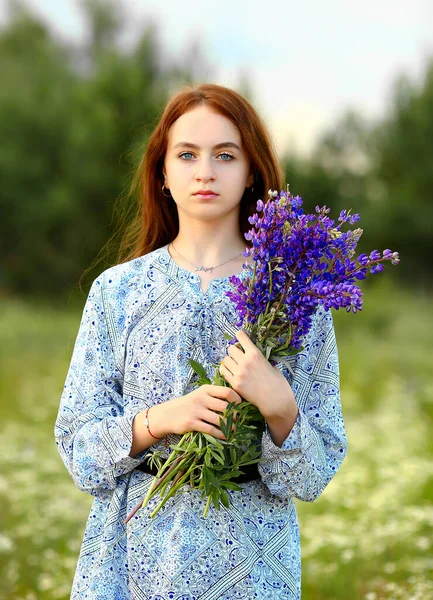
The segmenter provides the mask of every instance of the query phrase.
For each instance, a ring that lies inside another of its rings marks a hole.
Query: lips
[[[200,191],[194,194],[197,198],[208,199],[216,198],[219,195],[215,193],[210,191]]]

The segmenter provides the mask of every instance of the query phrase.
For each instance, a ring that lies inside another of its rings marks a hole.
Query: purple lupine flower
[[[389,249],[383,250],[383,255],[377,250],[355,256],[357,244],[362,234],[362,229],[340,231],[344,223],[355,224],[360,218],[358,214],[351,215],[350,211],[342,210],[338,218],[338,226],[329,216],[330,208],[316,206],[316,214],[304,214],[302,198],[283,191],[269,190],[267,202],[258,199],[256,207],[258,212],[248,218],[253,227],[243,236],[252,243],[252,248],[246,248],[244,255],[252,257],[253,263],[244,281],[236,277],[228,278],[234,290],[227,292],[228,297],[234,302],[238,318],[236,325],[248,331],[253,341],[262,348],[266,348],[266,342],[272,343],[273,354],[299,350],[303,339],[311,327],[312,317],[319,304],[326,309],[345,308],[348,313],[362,310],[362,292],[355,282],[366,278],[367,273],[376,274],[384,269],[382,262],[389,259],[393,265],[399,263],[399,254]]]

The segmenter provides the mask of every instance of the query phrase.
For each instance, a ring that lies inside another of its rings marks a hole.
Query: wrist
[[[298,416],[299,410],[296,404],[289,409],[283,410],[279,412],[271,414],[265,417],[266,422],[271,426],[277,426],[283,423],[292,423],[296,422]]]
[[[276,423],[282,420],[285,421],[296,420],[298,412],[298,406],[293,393],[290,388],[289,392],[282,397],[276,397],[270,404],[266,406],[267,410],[262,412],[263,416],[268,423],[272,422]]]
[[[283,412],[272,416],[266,419],[270,435],[275,445],[281,447],[284,441],[290,434],[298,418],[299,412],[298,406],[296,404],[294,408],[287,412]]]
[[[143,412],[144,416],[143,422],[145,423],[146,429],[150,435],[154,438],[162,439],[170,433],[167,429],[166,424],[166,419],[164,418],[165,410],[163,404],[158,404],[150,407]],[[146,427],[146,412],[147,413],[148,423]]]

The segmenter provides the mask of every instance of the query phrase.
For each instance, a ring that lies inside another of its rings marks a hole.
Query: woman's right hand
[[[149,411],[149,420],[152,433],[156,436],[161,438],[171,433],[182,434],[191,431],[197,431],[209,434],[216,438],[224,440],[225,438],[219,426],[220,417],[227,407],[228,403],[239,404],[242,400],[241,396],[230,387],[209,384],[205,384],[185,395],[153,406]]]

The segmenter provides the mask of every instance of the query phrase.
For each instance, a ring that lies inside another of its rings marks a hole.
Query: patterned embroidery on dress
[[[214,542],[216,538],[188,510],[180,505],[175,505],[167,512],[152,522],[146,531],[142,541],[143,545],[156,560],[162,572],[172,581],[176,578]]]
[[[131,421],[142,408],[191,392],[195,385],[189,357],[200,361],[211,375],[213,363],[222,360],[228,344],[223,335],[237,330],[234,306],[224,293],[230,288],[227,279],[215,280],[204,296],[195,277],[180,271],[169,260],[163,247],[145,256],[109,269],[97,278],[89,292],[55,424],[55,436],[60,454],[77,487],[96,497],[86,527],[70,600],[174,600],[299,600],[301,587],[300,542],[293,496],[308,501],[316,499],[340,466],[347,449],[339,392],[338,356],[331,313],[319,309],[303,352],[290,360],[296,376],[292,377],[284,364],[277,365],[291,384],[300,409],[296,423],[281,448],[274,445],[268,430],[264,433],[262,446],[263,462],[259,466],[260,480],[241,485],[242,491],[232,491],[230,509],[212,510],[205,521],[202,517],[204,502],[199,492],[188,490],[168,502],[154,521],[149,518],[150,506],[139,510],[132,530],[102,559],[103,554],[124,531],[123,519],[143,495],[154,478],[136,469],[148,450],[133,458],[128,455],[132,442]],[[170,434],[169,443],[175,443],[181,436]],[[163,441],[152,447],[163,449]]]

